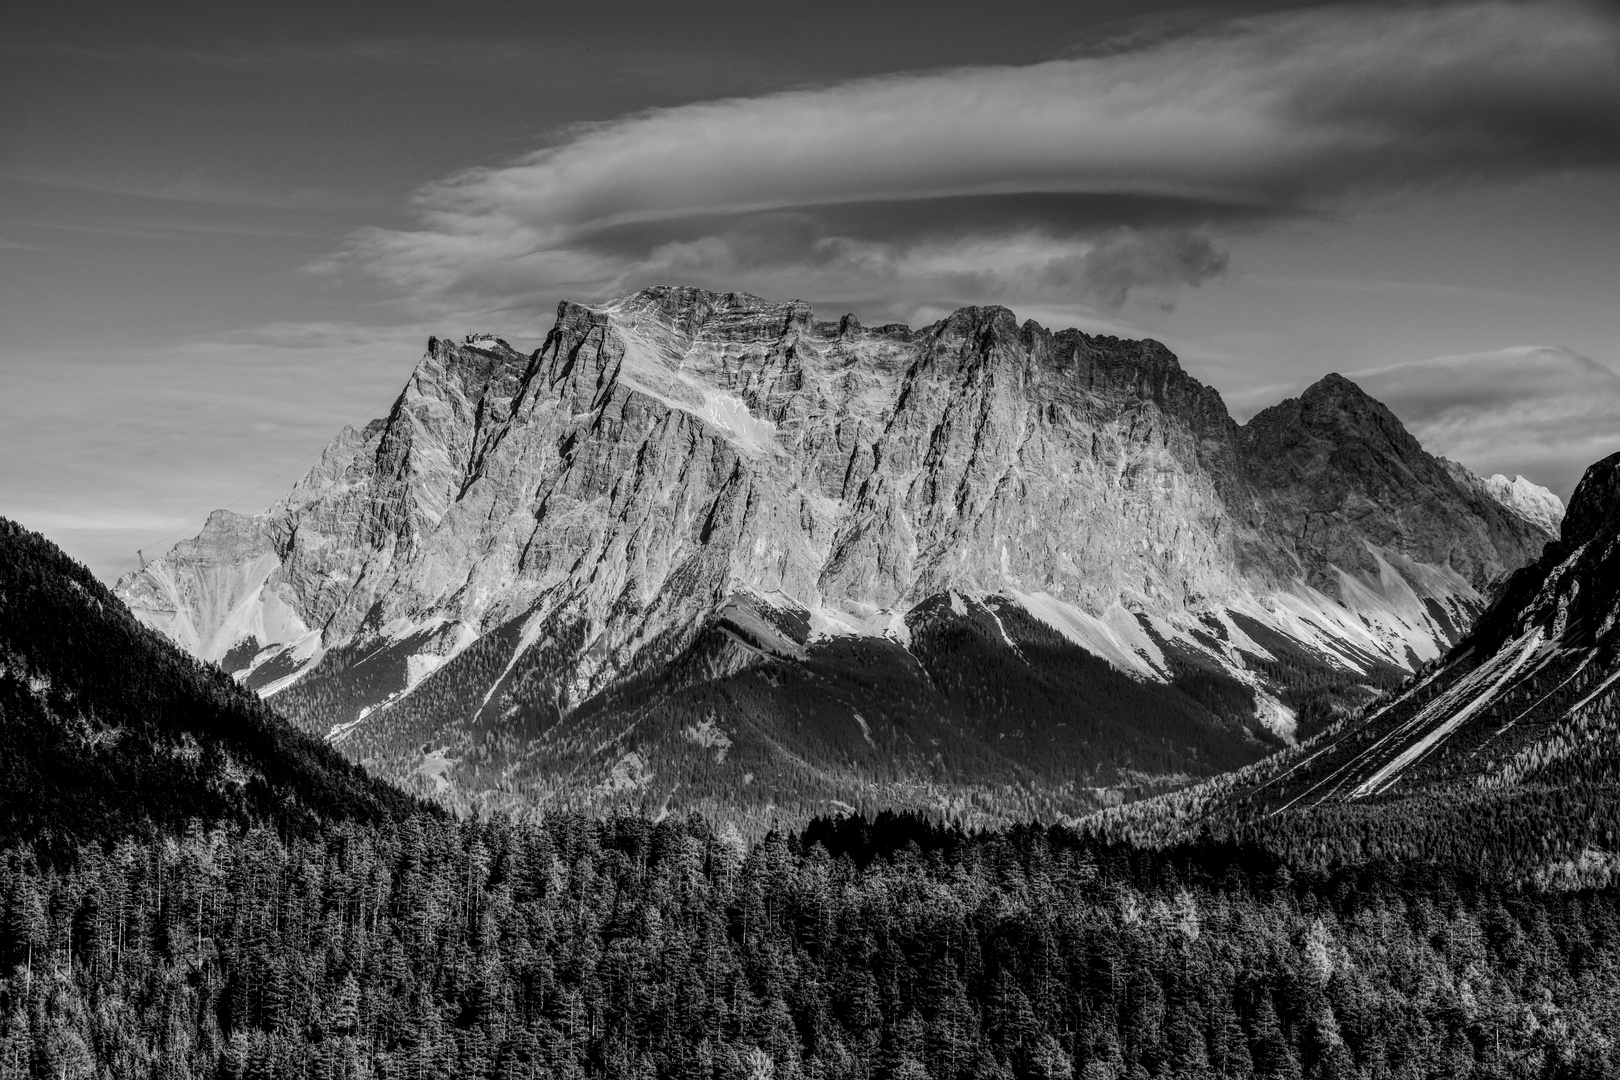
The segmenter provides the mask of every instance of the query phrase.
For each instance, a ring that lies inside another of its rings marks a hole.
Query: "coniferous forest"
[[[627,808],[593,816],[454,816],[375,781],[143,628],[90,576],[41,539],[7,523],[0,530],[0,718],[7,784],[0,821],[0,1078],[571,1077],[784,1078],[1155,1078],[1612,1077],[1620,1070],[1620,891],[1613,883],[1614,785],[1605,757],[1575,775],[1464,799],[1456,792],[1347,810],[1197,821],[1180,795],[1066,828],[1027,824],[980,832],[914,814],[820,818],[750,843],[733,824]]]
[[[417,815],[391,826],[336,825],[317,837],[195,831],[177,840],[86,847],[70,865],[44,865],[22,847],[4,854],[4,980],[0,982],[0,1075],[52,1077],[1312,1077],[1607,1077],[1620,1068],[1620,903],[1614,890],[1542,893],[1444,869],[1374,865],[1306,875],[1254,849],[1193,845],[1154,853],[1035,826],[976,836],[907,816],[814,821],[800,836],[773,835],[751,848],[698,820],[558,817],[537,826]]]

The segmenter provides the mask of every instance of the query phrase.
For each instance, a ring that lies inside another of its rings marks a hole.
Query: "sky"
[[[384,414],[432,334],[493,331],[523,349],[539,345],[562,298],[591,302],[657,283],[693,284],[813,302],[823,316],[925,324],[964,304],[1001,304],[1043,325],[1161,339],[1243,419],[1337,370],[1386,402],[1428,447],[1484,473],[1521,473],[1566,498],[1586,465],[1620,446],[1620,6],[1570,3],[1311,4],[1126,2],[873,4],[423,4],[5,5],[0,33],[0,513],[43,532],[108,579],[192,533],[215,507],[255,513],[287,490],[339,428]]]

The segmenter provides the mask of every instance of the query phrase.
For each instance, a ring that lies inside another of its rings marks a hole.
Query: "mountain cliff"
[[[1387,410],[1336,375],[1239,427],[1215,391],[1187,375],[1164,346],[1019,324],[1005,308],[966,308],[925,329],[818,321],[806,304],[662,287],[598,306],[564,303],[543,348],[525,357],[493,337],[433,341],[387,418],[341,433],[290,494],[259,516],[214,515],[200,534],[117,586],[138,616],[386,773],[477,801],[764,807],[803,813],[867,799],[968,810],[1008,806],[1064,813],[1245,763],[1443,653],[1473,620],[1494,582],[1537,556],[1549,533],[1422,450]]]

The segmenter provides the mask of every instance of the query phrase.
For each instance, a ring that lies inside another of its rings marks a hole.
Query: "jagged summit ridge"
[[[1456,479],[1348,380],[1328,381],[1239,428],[1216,391],[1191,378],[1162,344],[1047,330],[1000,307],[965,308],[923,329],[818,320],[806,303],[662,287],[594,306],[564,302],[543,347],[526,357],[489,335],[433,340],[387,419],[339,434],[312,471],[266,513],[231,523],[229,544],[205,535],[119,585],[141,617],[212,653],[224,647],[235,671],[267,693],[296,684],[304,713],[323,717],[337,735],[388,725],[390,703],[440,687],[478,685],[436,708],[450,725],[512,715],[556,725],[605,692],[673,668],[712,626],[742,627],[732,645],[699,666],[712,675],[843,637],[907,643],[931,597],[1009,604],[1136,679],[1169,680],[1186,664],[1205,665],[1252,689],[1260,710],[1283,731],[1290,721],[1246,656],[1277,658],[1253,636],[1275,634],[1328,664],[1363,673],[1438,656],[1474,614],[1490,581],[1532,557],[1548,536]],[[1366,509],[1394,491],[1399,509],[1381,516]]]

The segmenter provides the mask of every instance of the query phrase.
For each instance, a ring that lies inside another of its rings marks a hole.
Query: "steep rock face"
[[[121,587],[121,595],[141,616],[142,620],[197,657],[235,669],[241,664],[226,661],[230,654],[258,642],[319,644],[299,614],[303,601],[293,584],[282,580],[267,590],[266,582],[281,566],[267,521],[222,510],[211,514],[198,537],[183,541]]]
[[[1427,454],[1387,408],[1340,375],[1330,373],[1303,394],[1258,413],[1241,432],[1250,480],[1262,492],[1269,533],[1290,539],[1305,584],[1360,615],[1380,635],[1387,651],[1410,650],[1406,658],[1416,663],[1432,659],[1464,631],[1481,608],[1490,585],[1537,556],[1551,533],[1505,506],[1461,467]]]
[[[1221,743],[1257,755],[1268,730],[1291,732],[1288,673],[1312,666],[1345,672],[1348,688],[1438,655],[1471,619],[1491,578],[1532,558],[1547,535],[1457,482],[1380,407],[1337,377],[1238,428],[1216,392],[1188,376],[1163,346],[1021,325],[1003,308],[967,308],[924,330],[821,322],[802,304],[665,287],[595,307],[564,303],[543,348],[524,358],[496,338],[433,342],[388,418],[341,434],[289,496],[255,519],[214,518],[205,533],[118,586],[138,614],[199,654],[221,659],[292,714],[403,776],[431,758],[433,783],[502,791],[540,766],[579,779],[559,798],[670,790],[634,742],[681,710],[711,710],[689,726],[737,740],[738,680],[756,680],[754,712],[790,722],[780,676],[790,668],[844,703],[834,725],[869,748],[896,734],[887,716],[854,718],[861,695],[892,684],[896,701],[942,693],[938,654],[914,642],[920,628],[954,620],[997,686],[1013,678],[980,648],[1047,657],[1054,671],[1089,653],[1133,685],[1172,684]],[[1093,746],[1096,787],[1208,769],[1234,752],[1117,754]],[[876,765],[810,754],[775,729],[756,732],[762,760],[796,761],[823,793],[858,789]],[[1030,752],[1010,755],[1006,783],[1071,787]],[[896,784],[929,775],[924,746],[942,733],[907,733]],[[972,726],[987,708],[960,685],[936,711]],[[971,785],[976,751],[962,750],[939,785]],[[1018,675],[1019,693],[1050,701],[1053,683]],[[852,670],[887,673],[835,692]],[[745,746],[726,757],[740,782]],[[972,739],[1004,744],[1004,732],[979,730]],[[1203,738],[1179,727],[1163,745]],[[723,684],[720,702],[697,700]]]

